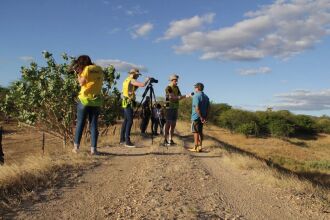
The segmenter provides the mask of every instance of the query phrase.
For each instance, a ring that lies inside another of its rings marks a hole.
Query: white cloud
[[[129,62],[116,59],[98,59],[100,60],[96,60],[95,63],[103,67],[108,67],[106,66],[113,65],[116,69],[117,71],[122,72],[127,72],[131,69],[134,68],[138,68],[141,72],[146,71],[147,71],[147,68],[145,66],[141,65],[134,64]]]
[[[180,36],[182,36],[197,30],[201,28],[204,24],[208,23],[212,23],[215,16],[215,13],[209,13],[202,16],[195,16],[187,19],[177,20],[178,21],[173,21],[170,23],[170,27],[168,29],[165,33],[163,37],[158,39],[159,40],[166,40],[174,38]]]
[[[137,25],[133,28],[134,30],[135,31],[131,32],[131,35],[133,39],[140,37],[144,37],[144,36],[148,35],[153,28],[153,24],[149,22],[141,25]]]
[[[19,59],[25,62],[31,62],[35,61],[34,57],[30,56],[23,56],[19,57]]]
[[[239,69],[238,72],[240,75],[247,76],[255,75],[260,74],[267,74],[271,72],[271,69],[268,67],[260,67],[256,69]]]
[[[268,56],[271,56],[283,59],[287,59],[304,51],[312,48],[326,36],[330,34],[330,0],[280,0],[270,5],[261,7],[259,10],[246,13],[246,19],[236,23],[234,25],[207,32],[201,32],[201,31],[177,35],[168,31],[165,37],[169,38],[177,36],[181,36],[181,44],[173,48],[178,53],[184,53],[201,52],[201,59],[240,60],[258,60]]]
[[[285,93],[274,96],[279,99],[278,103],[274,104],[273,106],[275,109],[299,111],[312,111],[329,110],[330,108],[330,89],[324,89],[326,90],[317,91],[301,90],[297,90],[289,93]]]

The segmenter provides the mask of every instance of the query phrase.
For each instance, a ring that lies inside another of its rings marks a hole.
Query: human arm
[[[86,84],[87,83],[87,79],[85,77],[81,76],[78,74],[78,79],[77,79],[80,86],[82,86]]]
[[[150,78],[148,77],[147,77],[144,82],[139,82],[135,80],[131,80],[131,82],[130,83],[134,86],[138,87],[142,87],[146,86]]]
[[[179,91],[178,89],[178,93],[176,96],[175,93],[174,94],[173,90],[169,85],[166,89],[166,92],[168,99],[169,97],[169,101],[175,101],[190,97],[191,97],[191,94],[187,95],[181,95],[180,89]]]
[[[84,86],[88,81],[87,82],[88,70],[88,66],[87,68],[86,66],[82,72],[77,74],[77,79],[80,86]]]

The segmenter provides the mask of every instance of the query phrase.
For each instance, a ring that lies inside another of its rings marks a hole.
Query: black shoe
[[[125,147],[131,148],[135,148],[136,146],[131,142],[127,142],[125,145]]]
[[[170,140],[169,144],[172,145],[176,145],[176,143],[172,140]]]

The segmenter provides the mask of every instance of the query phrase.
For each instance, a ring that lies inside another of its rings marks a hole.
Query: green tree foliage
[[[280,111],[276,111],[256,112],[258,123],[260,127],[260,133],[264,135],[270,135],[276,137],[287,137],[293,134],[294,132],[294,115],[288,111],[284,110]]]
[[[271,136],[276,137],[289,137],[294,131],[294,129],[292,125],[289,121],[284,118],[275,118],[269,122],[268,126]]]
[[[323,133],[327,133],[330,134],[330,118],[326,116],[323,116],[319,118],[316,121],[316,128],[317,132]]]
[[[254,113],[242,110],[235,109],[231,109],[226,111],[219,116],[219,125],[230,130],[231,132],[238,131],[243,131],[243,127],[239,129],[240,126],[244,124],[254,124],[257,128],[257,119]],[[255,133],[256,132],[260,129],[256,128]],[[247,127],[247,125],[243,126]]]
[[[179,119],[187,121],[190,121],[191,119],[192,102],[192,98],[186,98],[180,101],[179,114],[178,112]]]
[[[316,126],[316,122],[312,117],[305,115],[298,115],[294,117],[295,131],[296,134],[305,134],[312,135],[316,133],[317,131]]]
[[[219,123],[219,119],[220,115],[229,110],[233,108],[229,105],[224,103],[215,103],[211,102],[211,106],[209,115],[209,119],[208,120],[212,123],[217,124]]]
[[[237,132],[243,134],[247,137],[251,136],[249,135],[258,136],[259,132],[259,128],[256,122],[247,122],[249,123],[244,123],[240,125],[239,125],[237,129],[234,130]]]
[[[77,97],[79,90],[79,86],[76,80],[77,76],[69,71],[70,66],[75,58],[69,57],[65,54],[62,55],[64,63],[57,64],[51,53],[47,52],[42,52],[47,66],[40,66],[36,63],[32,62],[29,67],[21,67],[22,78],[18,81],[14,82],[0,107],[6,114],[12,116],[25,123],[38,126],[60,136],[73,139],[73,130],[75,126]],[[101,122],[108,126],[113,123],[120,110],[119,108],[120,94],[115,85],[120,76],[115,70],[113,65],[103,69],[104,75],[104,86],[102,92],[104,100],[104,105],[100,113]],[[13,111],[13,105],[15,110]]]
[[[9,90],[10,89],[6,88],[0,86],[0,103],[4,102],[5,98],[9,91]],[[4,120],[6,117],[5,113],[1,110],[1,107],[0,110],[0,120]]]

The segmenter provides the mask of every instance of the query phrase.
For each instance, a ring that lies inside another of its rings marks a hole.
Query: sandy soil
[[[102,147],[98,149],[104,154],[100,165],[76,177],[73,185],[59,188],[46,190],[39,195],[37,200],[23,202],[21,207],[13,212],[3,216],[1,218],[20,219],[330,219],[328,209],[319,205],[311,206],[312,199],[299,195],[295,195],[285,190],[264,185],[254,179],[248,170],[241,170],[223,163],[223,156],[219,148],[210,148],[204,153],[191,153],[185,148],[191,146],[191,139],[187,136],[176,136],[177,146],[167,148],[158,146],[162,138],[156,138],[152,146],[150,138],[140,138],[135,140],[139,148],[132,149],[119,146]],[[212,145],[215,143],[206,140],[206,145]]]

